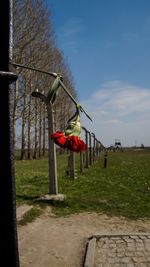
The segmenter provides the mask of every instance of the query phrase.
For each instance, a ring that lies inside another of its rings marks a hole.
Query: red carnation
[[[87,149],[87,145],[85,144],[83,140],[82,140],[77,136],[71,135],[73,136],[65,136],[63,132],[59,131],[57,131],[51,135],[51,137],[57,145],[58,145],[63,148],[67,148],[72,151],[77,152],[83,151]]]
[[[65,145],[65,147],[72,151],[77,152],[83,151],[87,149],[87,145],[83,142],[85,141],[82,141],[79,137],[75,136],[71,135],[73,136],[69,136],[65,139],[67,139]]]
[[[53,139],[55,143],[61,147],[63,147],[63,149],[66,142],[66,137],[65,137],[63,132],[59,131],[57,131],[51,135],[51,139]]]

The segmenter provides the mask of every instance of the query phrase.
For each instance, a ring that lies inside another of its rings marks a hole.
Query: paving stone
[[[150,267],[150,235],[142,234],[137,235],[128,235],[130,236],[125,235],[125,236],[121,235],[115,236],[116,237],[109,235],[101,238],[100,236],[96,238],[98,239],[97,240],[95,252],[94,266],[92,267],[102,267],[100,266],[107,267]]]

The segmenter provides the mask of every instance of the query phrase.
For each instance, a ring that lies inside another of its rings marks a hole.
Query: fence
[[[78,111],[82,112],[86,115],[88,119],[92,120],[85,110],[79,105],[71,94],[67,89],[62,80],[62,76],[59,74],[51,72],[46,72],[43,70],[39,69],[29,66],[27,66],[13,62],[12,64],[14,67],[21,68],[29,69],[30,71],[37,72],[51,76],[55,79],[54,80],[47,94],[40,92],[36,90],[32,92],[32,96],[39,99],[39,101],[42,101],[46,107],[47,112],[48,124],[48,132],[49,154],[49,194],[54,195],[58,194],[57,171],[56,148],[54,141],[50,137],[55,131],[55,126],[54,115],[53,104],[55,100],[57,93],[59,87],[61,87],[75,105]],[[85,153],[81,152],[80,155],[80,169],[82,173],[85,166],[87,168],[92,165],[98,156],[100,152],[100,148],[104,147],[101,142],[97,140],[94,133],[90,133],[85,127],[82,127],[85,133],[85,142],[88,148]],[[69,177],[73,178],[77,178],[75,166],[74,153],[70,151],[70,155],[68,157],[68,168],[67,173]]]
[[[101,142],[97,140],[94,133],[92,133],[89,131],[84,127],[82,127],[85,133],[85,142],[87,146],[88,147],[86,151],[82,152],[80,152],[80,158],[79,162],[80,166],[80,173],[82,173],[84,172],[84,168],[88,168],[93,165],[100,155],[100,152],[105,149]],[[77,172],[75,164],[75,152],[70,151],[70,152],[68,156],[68,164],[67,175],[71,178],[76,179],[77,177]]]
[[[18,66],[14,63],[10,65],[12,58],[12,49],[13,45],[12,36],[12,29],[13,25],[12,20],[12,0],[2,1],[0,9],[0,17],[1,21],[0,25],[1,29],[1,47],[0,52],[1,56],[0,67],[0,83],[1,91],[0,98],[3,105],[0,105],[0,109],[1,121],[4,121],[1,131],[0,145],[1,149],[1,155],[0,182],[1,211],[1,261],[4,265],[14,267],[19,267],[19,261],[18,244],[16,224],[16,204],[14,172],[14,167],[12,145],[12,138],[10,116],[10,83],[17,79],[16,74],[11,70],[10,66]],[[49,173],[50,187],[50,193],[54,194],[58,194],[57,183],[56,149],[53,141],[49,139],[49,161],[50,169]],[[52,104],[49,98],[49,94],[46,96],[41,93],[35,92],[33,96],[38,97],[43,100],[47,108],[49,124],[49,136],[53,131],[53,115]],[[97,141],[92,151],[91,140],[90,138],[90,146],[85,155],[86,161],[84,161],[84,155],[81,155],[81,168],[83,171],[84,162],[87,168],[93,161],[92,155],[98,155],[99,151]],[[53,84],[55,90],[59,84],[68,95],[76,106],[76,101],[67,90],[58,75],[53,73],[46,73],[43,71],[27,67],[28,69],[51,75],[56,79],[58,83]],[[90,119],[88,115],[82,107],[80,107],[81,111]],[[73,166],[72,163],[68,166]],[[19,67],[25,67],[24,65]],[[74,162],[72,159],[70,162]],[[74,171],[73,167],[71,171]],[[4,113],[5,115],[5,121],[4,118]]]

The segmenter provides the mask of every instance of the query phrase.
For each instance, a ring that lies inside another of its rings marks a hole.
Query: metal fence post
[[[0,108],[0,118],[1,122],[0,139],[0,152],[1,156],[0,177],[0,213],[1,217],[0,222],[0,248],[1,246],[0,255],[1,255],[0,260],[2,266],[15,267],[19,267],[19,263],[18,242],[17,233],[16,210],[16,198],[15,185],[14,168],[13,145],[13,141],[12,137],[13,133],[11,126],[10,113],[10,82],[14,81],[17,77],[14,73],[10,71],[9,64],[9,59],[12,59],[12,1],[7,0],[3,1],[0,1],[0,30],[1,34],[0,49],[0,86],[1,90],[0,95],[0,99],[1,103]],[[5,114],[5,120],[3,119]]]

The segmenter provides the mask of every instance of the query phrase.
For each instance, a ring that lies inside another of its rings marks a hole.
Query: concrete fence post
[[[84,162],[83,161],[84,152],[81,151],[80,154],[80,172],[83,173]]]
[[[96,138],[96,160],[98,157],[98,140]]]
[[[91,138],[91,134],[88,130],[89,138],[89,163],[90,167],[92,164],[92,143]]]
[[[49,148],[49,193],[52,194],[58,194],[58,190],[57,175],[57,167],[56,150],[56,146],[54,142],[50,137],[53,132],[54,134],[55,129],[54,128],[54,120],[53,107],[51,102],[50,101],[47,105],[48,119],[48,130],[49,136],[48,134]]]
[[[75,153],[72,151],[70,151],[69,162],[69,177],[74,179],[78,177],[76,177],[75,162]]]
[[[81,128],[85,131],[85,142],[87,146],[87,149],[85,153],[85,167],[88,168],[89,166],[89,150],[88,137],[88,132],[86,128],[84,127]]]
[[[95,162],[95,154],[96,150],[95,152],[96,146],[95,134],[93,133],[92,132],[93,140],[93,162]]]

